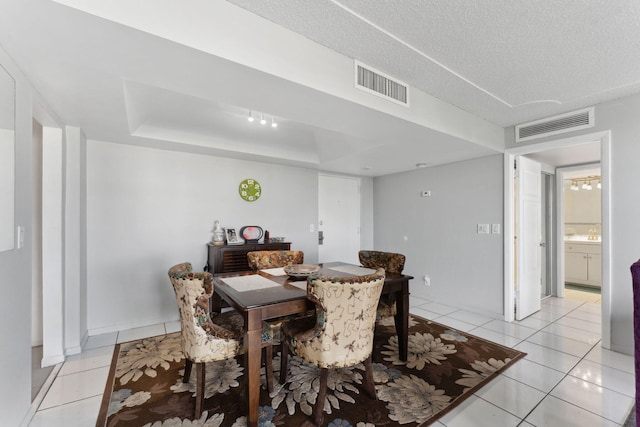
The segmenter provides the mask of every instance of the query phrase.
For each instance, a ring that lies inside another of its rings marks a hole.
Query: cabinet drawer
[[[601,254],[601,244],[591,244],[569,243],[565,243],[565,252],[574,253],[580,253]]]

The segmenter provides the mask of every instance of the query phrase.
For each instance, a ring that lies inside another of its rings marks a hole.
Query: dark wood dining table
[[[245,328],[245,355],[244,355],[248,401],[248,427],[257,427],[259,406],[261,355],[261,334],[263,321],[305,312],[314,306],[306,297],[306,285],[299,279],[292,279],[285,275],[272,275],[266,270],[215,274],[214,278],[214,294],[216,298],[221,298],[243,315]],[[395,294],[397,313],[395,317],[395,325],[398,336],[399,359],[407,361],[409,301],[409,281],[414,277],[402,274],[386,273],[382,294]],[[350,266],[346,263],[339,262],[321,263],[320,275],[343,277],[357,275],[343,270],[358,271],[358,266]],[[251,288],[253,282],[263,286]],[[332,267],[342,269],[342,271],[332,269]],[[258,275],[262,277],[250,277]]]

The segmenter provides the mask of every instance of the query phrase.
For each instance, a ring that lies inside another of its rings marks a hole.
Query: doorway
[[[558,225],[559,231],[564,238],[564,244],[558,248],[559,257],[564,261],[564,274],[558,282],[557,296],[564,297],[566,288],[601,294],[602,259],[601,240],[602,218],[601,170],[600,163],[570,167],[558,168],[557,172],[558,182],[558,189],[562,188],[563,197],[559,201],[559,208]]]
[[[547,152],[564,150],[572,155],[566,157],[576,164],[594,162],[579,161],[583,152],[589,152],[589,147],[596,146],[601,166],[602,220],[601,240],[602,240],[602,343],[603,348],[609,348],[611,340],[610,331],[610,311],[609,307],[610,295],[610,207],[609,198],[610,190],[609,186],[610,166],[610,144],[611,138],[610,131],[604,131],[570,138],[556,140],[512,148],[505,152],[504,161],[504,192],[505,196],[504,209],[504,246],[505,250],[504,269],[505,284],[504,291],[504,320],[510,322],[514,320],[514,288],[516,257],[514,246],[515,239],[514,232],[514,190],[512,184],[514,177],[513,165],[515,157],[519,155],[543,155]],[[559,226],[554,239],[552,249],[556,251],[556,260],[560,259],[560,251],[564,242],[564,237]],[[557,262],[555,266],[554,283],[557,293],[560,289],[557,285],[560,278],[564,278],[564,262]],[[557,206],[554,222],[558,223]],[[560,191],[556,178],[556,194]],[[565,165],[572,163],[568,160]]]

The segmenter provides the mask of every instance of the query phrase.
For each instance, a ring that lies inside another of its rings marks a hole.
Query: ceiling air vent
[[[405,106],[409,106],[409,87],[404,83],[393,79],[389,76],[359,62],[355,60],[355,86],[360,89],[400,104]]]
[[[589,128],[594,126],[594,107],[580,110],[551,117],[515,126],[516,138],[516,142],[525,141],[577,130]]]

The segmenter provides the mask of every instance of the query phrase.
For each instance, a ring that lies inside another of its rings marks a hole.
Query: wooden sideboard
[[[290,250],[291,242],[273,242],[271,243],[254,243],[234,245],[229,245],[215,246],[209,243],[207,245],[208,252],[207,263],[205,267],[205,271],[209,271],[213,274],[234,272],[250,270],[247,258],[247,253],[252,251],[275,250]]]

